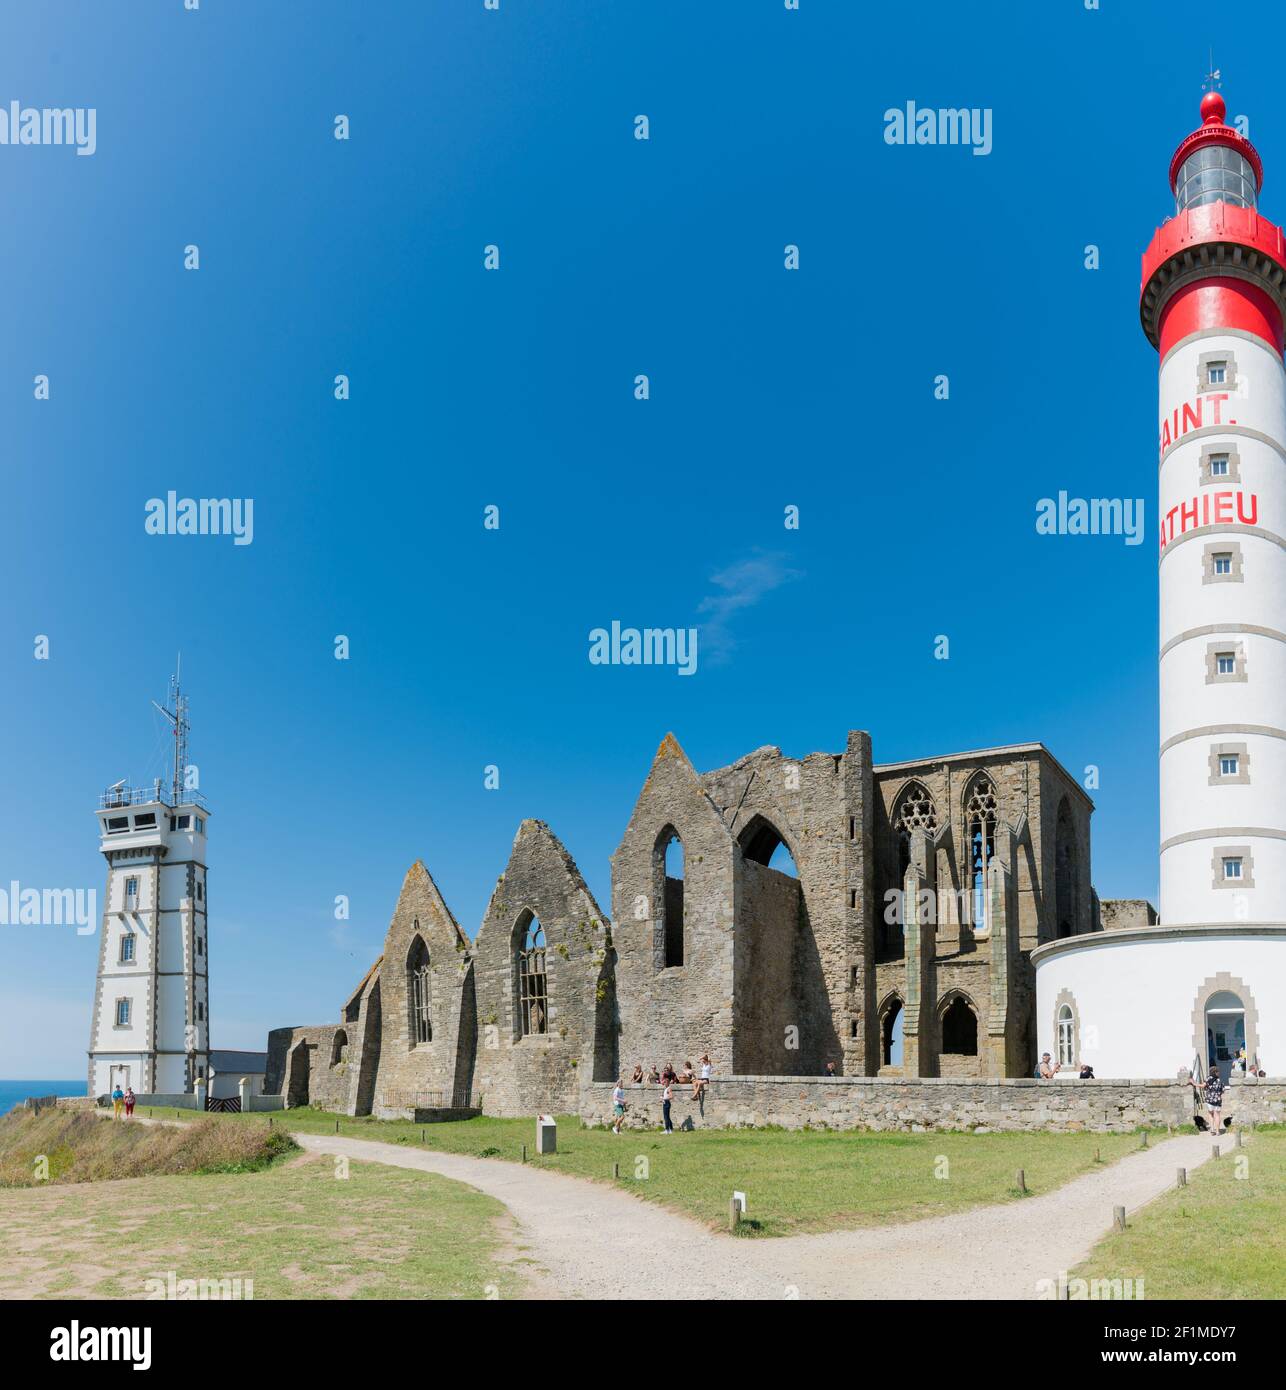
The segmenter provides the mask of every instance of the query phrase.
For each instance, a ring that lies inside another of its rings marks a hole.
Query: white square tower
[[[209,811],[200,792],[186,789],[186,706],[174,685],[174,710],[162,710],[175,724],[175,773],[172,786],[130,787],[120,782],[102,795],[98,812],[100,846],[108,868],[89,1053],[88,1090],[91,1095],[107,1094],[118,1084],[141,1093],[174,1094],[190,1092],[196,1079],[208,1078],[209,1029],[206,843]]]

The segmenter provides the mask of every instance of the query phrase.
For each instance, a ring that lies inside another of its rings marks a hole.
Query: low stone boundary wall
[[[1231,1085],[1225,1093],[1225,1113],[1241,1124],[1286,1124],[1286,1078],[1248,1079],[1234,1075]]]
[[[701,1106],[693,1097],[691,1085],[675,1085],[671,1117],[676,1128],[772,1127],[925,1131],[933,1129],[981,1132],[1024,1130],[1127,1132],[1144,1125],[1191,1125],[1194,1108],[1193,1094],[1187,1083],[1175,1080],[1038,1081],[1034,1079],[972,1080],[953,1078],[807,1078],[743,1076],[711,1080]],[[661,1128],[660,1085],[626,1085],[626,1128]],[[611,1121],[611,1083],[589,1083],[582,1088],[580,1114],[585,1123],[604,1124]],[[1276,1100],[1279,1112],[1286,1107],[1286,1085]],[[1267,1119],[1267,1094],[1255,1109]]]

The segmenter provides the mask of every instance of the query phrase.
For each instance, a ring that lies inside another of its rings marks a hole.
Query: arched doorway
[[[1259,1044],[1258,1012],[1252,993],[1244,980],[1225,971],[1220,971],[1204,981],[1197,991],[1192,1013],[1193,1051],[1192,1069],[1204,1077],[1214,1067],[1226,1083],[1231,1074],[1239,1051],[1244,1048],[1248,1063],[1254,1064],[1258,1056]]]
[[[893,1067],[900,1068],[903,1064],[903,1009],[901,999],[895,995],[887,1001],[882,1012],[880,1022],[880,1061],[882,1067]]]
[[[1222,1080],[1227,1082],[1239,1053],[1246,1045],[1246,1009],[1240,996],[1232,991],[1224,990],[1215,993],[1207,1000],[1205,1014],[1207,1046],[1206,1063],[1211,1070],[1217,1069]]]

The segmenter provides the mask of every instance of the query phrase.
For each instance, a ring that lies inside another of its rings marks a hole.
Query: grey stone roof
[[[212,1050],[208,1053],[210,1069],[216,1073],[236,1071],[245,1074],[261,1074],[267,1070],[267,1053],[235,1050]]]

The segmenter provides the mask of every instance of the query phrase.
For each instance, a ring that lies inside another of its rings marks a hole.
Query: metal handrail
[[[204,794],[198,791],[185,791],[179,801],[174,801],[171,788],[155,785],[148,787],[129,787],[111,788],[101,794],[99,802],[99,810],[128,808],[133,806],[159,803],[168,807],[192,805],[202,810],[207,810]]]

